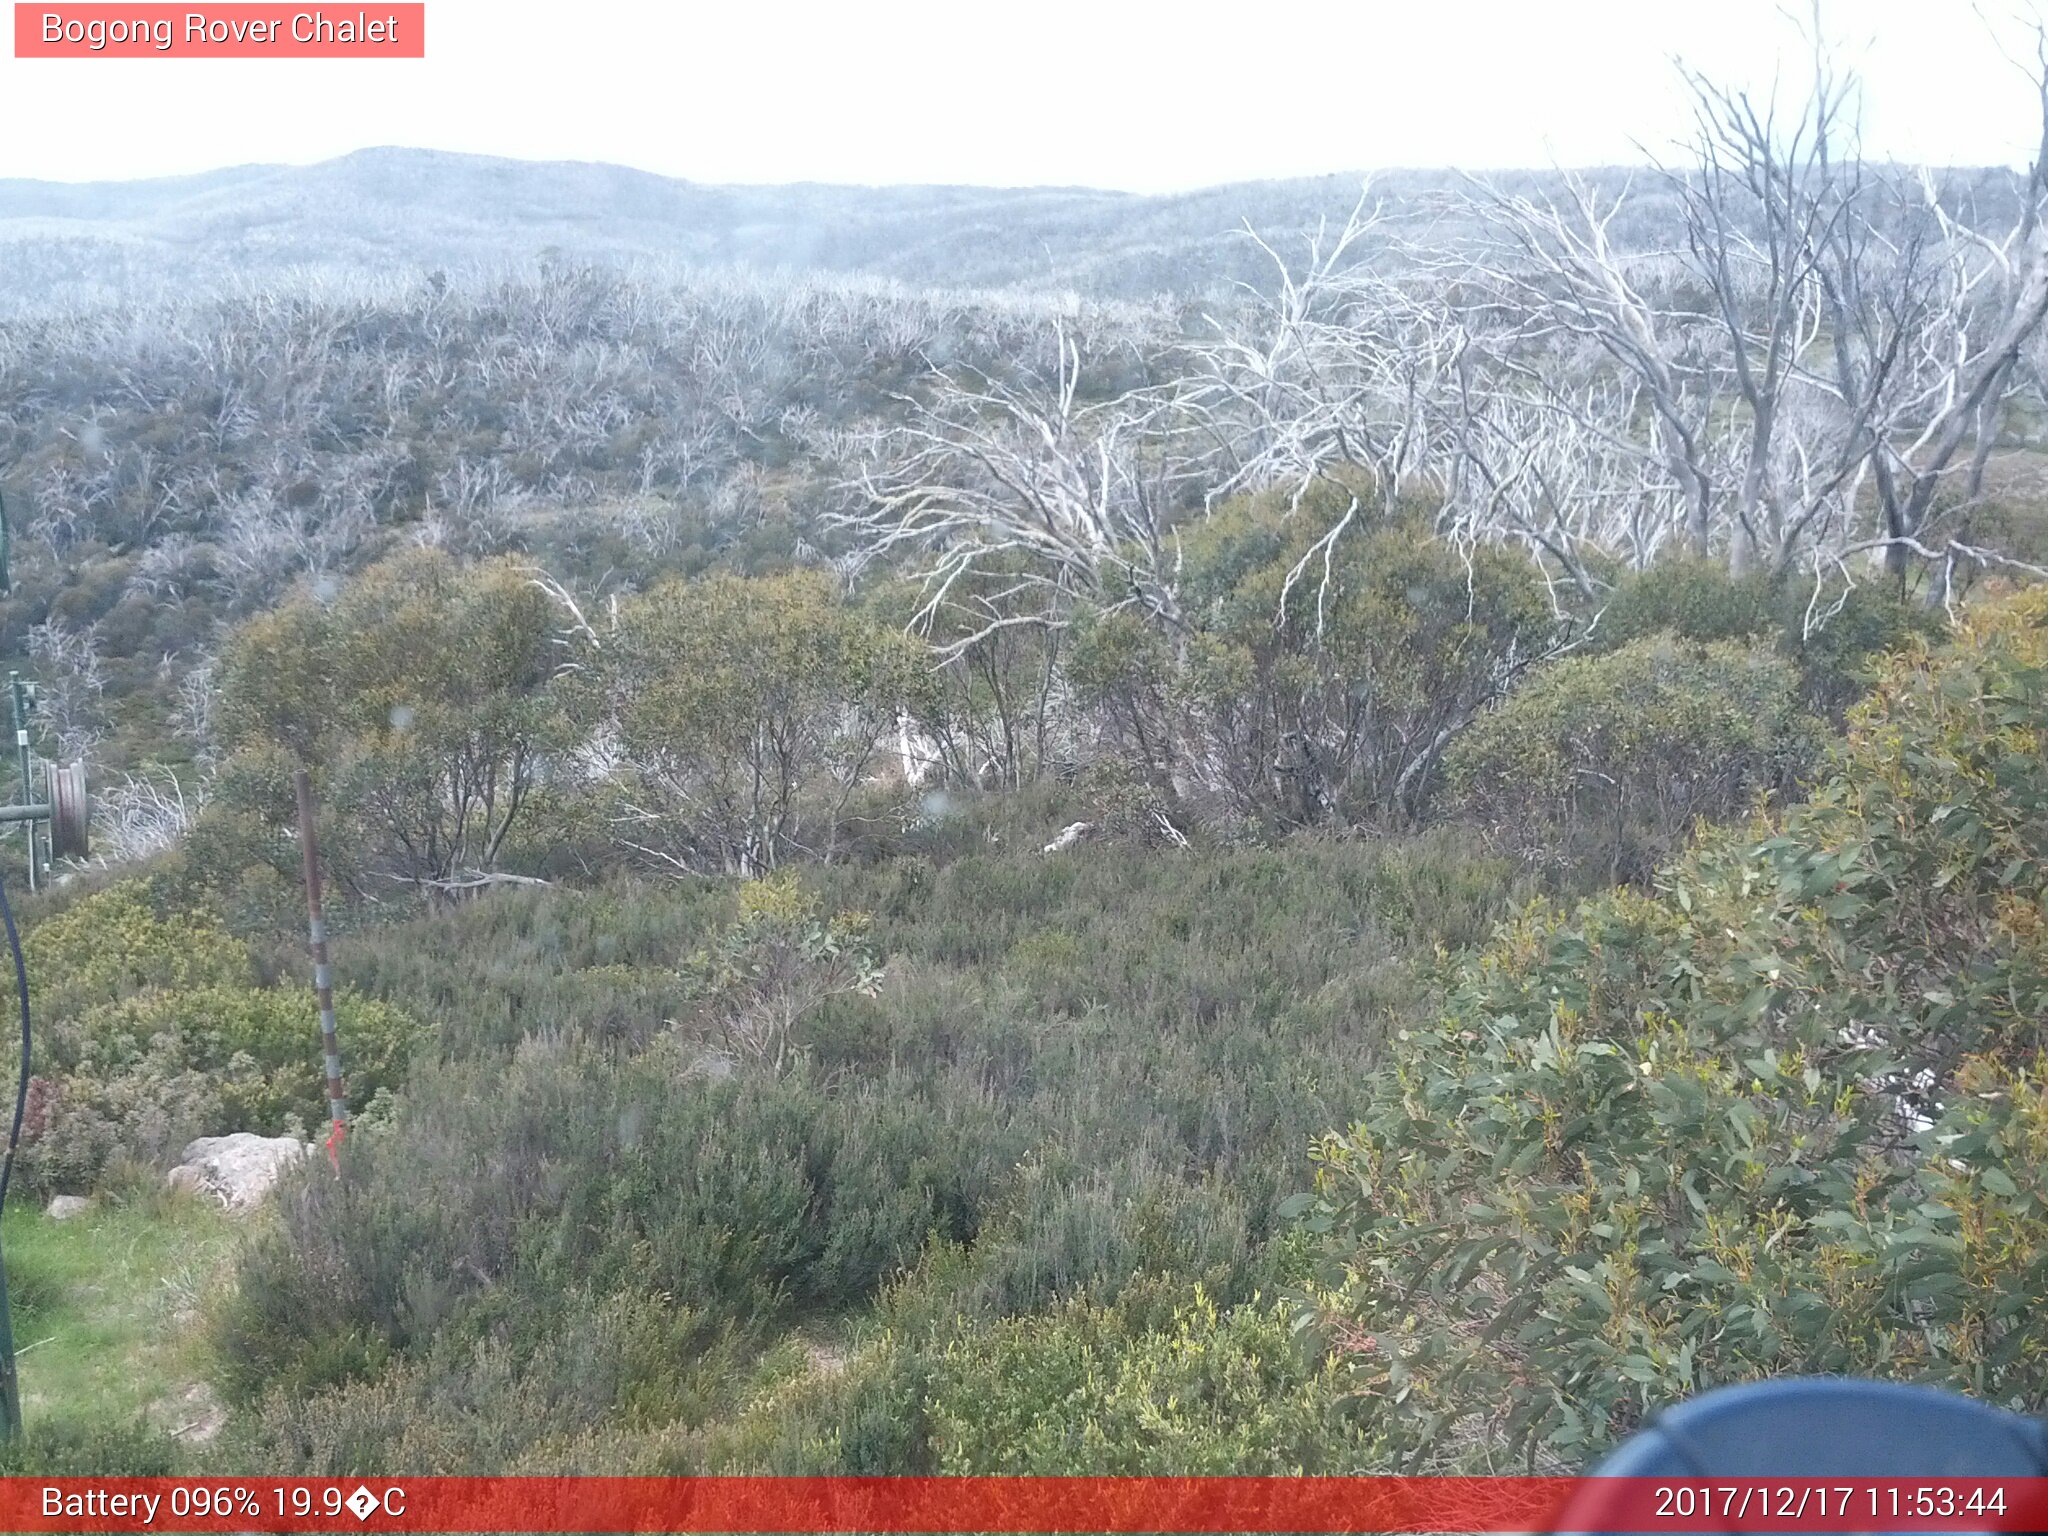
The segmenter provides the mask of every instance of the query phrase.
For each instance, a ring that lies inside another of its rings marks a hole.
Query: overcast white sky
[[[527,158],[609,161],[706,182],[1077,184],[1157,192],[1249,178],[1402,166],[1582,165],[1639,159],[1636,140],[1661,150],[1684,123],[1670,60],[1676,54],[1720,77],[1768,86],[1775,69],[1799,87],[1798,36],[1777,0],[1186,0],[872,1],[787,5],[765,0],[429,0],[425,61],[0,60],[0,175],[80,180],[175,174],[251,162],[309,163],[367,146],[395,144]],[[2039,111],[1982,17],[2013,37],[2014,1],[1833,0],[1825,21],[1864,74],[1866,146],[1876,153],[1932,163],[2024,162],[2033,150]],[[328,0],[331,13],[376,12],[375,0]]]

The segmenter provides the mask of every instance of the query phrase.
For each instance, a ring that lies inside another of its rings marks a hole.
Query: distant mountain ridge
[[[629,260],[875,275],[924,285],[1069,287],[1109,296],[1210,287],[1251,271],[1259,258],[1235,233],[1247,219],[1263,228],[1300,229],[1348,213],[1363,179],[1354,175],[1251,183],[1159,197],[1080,188],[714,186],[608,164],[517,161],[439,151],[383,147],[308,166],[247,165],[176,178],[82,184],[0,179],[0,303],[130,298],[165,283],[186,287],[307,269],[340,273],[492,267],[553,254],[572,259]],[[1409,173],[1400,183],[1445,182],[1444,173]]]
[[[175,178],[82,184],[0,179],[0,311],[137,301],[171,290],[185,295],[305,273],[347,277],[522,267],[542,258],[868,275],[928,287],[1069,289],[1106,298],[1199,293],[1270,275],[1269,260],[1241,235],[1246,224],[1283,242],[1346,217],[1366,181],[1361,174],[1240,183],[1159,196],[1080,188],[700,184],[606,163],[521,161],[433,150],[378,147],[308,166],[246,165]],[[1608,232],[1619,241],[1657,244],[1683,237],[1674,194],[1654,171],[1586,170],[1606,195],[1629,188],[1632,207]],[[1411,213],[1439,216],[1430,196],[1461,184],[1454,170],[1386,172],[1373,178],[1374,195]],[[2012,180],[2004,171],[1943,170],[1944,199],[2012,201]],[[1493,172],[1488,179],[1520,191],[1559,191],[1563,171]],[[1461,233],[1437,222],[1434,238]]]

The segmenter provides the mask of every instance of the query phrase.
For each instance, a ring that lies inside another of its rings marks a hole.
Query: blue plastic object
[[[1742,1385],[1713,1391],[1663,1412],[1594,1468],[1591,1477],[1708,1478],[1718,1477],[1980,1478],[2048,1476],[2048,1424],[1961,1396],[1931,1388],[1844,1378],[1801,1378]],[[1598,1487],[1582,1486],[1556,1524],[1559,1531],[1601,1529]]]
[[[1845,1378],[1799,1378],[1718,1389],[1665,1411],[1596,1467],[1595,1476],[1984,1477],[2048,1475],[2048,1430],[2042,1422],[1937,1389]]]

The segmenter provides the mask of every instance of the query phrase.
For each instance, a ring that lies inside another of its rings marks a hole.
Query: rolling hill
[[[9,308],[131,300],[160,291],[263,281],[286,274],[327,275],[492,268],[545,258],[868,274],[920,285],[1058,287],[1110,297],[1197,291],[1255,273],[1264,259],[1238,233],[1245,224],[1283,234],[1344,217],[1358,196],[1361,178],[1345,176],[1238,184],[1160,197],[1078,188],[710,186],[612,165],[526,162],[425,150],[382,148],[308,166],[241,166],[180,178],[83,184],[0,180],[0,292]],[[1411,206],[1452,179],[1446,172],[1383,176],[1378,185],[1394,200]]]

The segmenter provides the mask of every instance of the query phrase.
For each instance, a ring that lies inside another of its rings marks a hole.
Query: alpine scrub
[[[1394,1063],[1374,1079],[1354,1127],[1323,1140],[1310,1224],[1331,1234],[1330,1263],[1302,1310],[1330,1338],[1373,1336],[1349,1355],[1352,1380],[1405,1460],[1436,1466],[1578,1463],[1663,1403],[1720,1383],[1769,1374],[1840,1372],[1928,1381],[2036,1409],[2048,1390],[2048,1205],[2044,1205],[2048,848],[2048,594],[2032,591],[1979,610],[1948,644],[1912,646],[1891,660],[1806,804],[1706,836],[1643,895],[1619,890],[1576,907],[1529,910],[1451,978],[1441,1016],[1399,1032]]]

